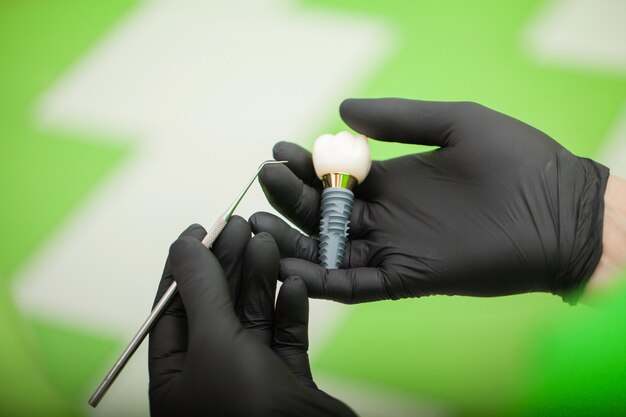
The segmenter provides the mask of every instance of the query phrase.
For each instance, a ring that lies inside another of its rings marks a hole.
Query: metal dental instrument
[[[159,317],[171,300],[177,291],[177,283],[174,281],[160,299],[138,331],[117,360],[91,397],[88,402],[92,407],[96,407],[127,363],[137,349],[150,331]],[[231,217],[236,209],[264,166],[272,164],[285,164],[287,161],[268,160],[263,162],[259,167],[255,174],[235,200],[228,208],[215,222],[212,227],[208,230],[207,235],[203,238],[202,243],[205,247],[210,248],[225,227]]]

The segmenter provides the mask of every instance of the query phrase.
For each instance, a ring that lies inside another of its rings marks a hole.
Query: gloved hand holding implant
[[[259,212],[249,219],[254,233],[269,232],[275,237],[281,253],[281,277],[300,276],[307,285],[310,296],[350,303],[441,294],[452,295],[496,296],[530,292],[550,292],[575,303],[596,268],[603,253],[602,235],[605,191],[609,180],[609,169],[589,159],[577,157],[544,133],[518,120],[474,103],[460,102],[433,102],[399,99],[351,99],[343,103],[339,111],[345,122],[356,131],[376,140],[433,146],[438,148],[393,159],[373,162],[368,177],[355,187],[350,227],[350,238],[345,250],[344,269],[326,269],[318,264],[319,254],[317,236],[323,192],[310,152],[295,144],[281,141],[274,148],[274,158],[290,161],[284,166],[267,167],[260,173],[260,182],[271,204],[305,233],[301,233],[276,216]]]

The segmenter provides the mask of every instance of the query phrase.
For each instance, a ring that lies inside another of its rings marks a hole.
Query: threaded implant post
[[[349,228],[353,205],[354,195],[350,190],[343,188],[332,187],[324,189],[322,193],[321,206],[320,238],[319,247],[319,260],[321,265],[328,269],[337,269],[341,267],[345,256]]]

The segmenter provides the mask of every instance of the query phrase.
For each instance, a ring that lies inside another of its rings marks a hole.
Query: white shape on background
[[[375,387],[353,380],[347,381],[322,374],[316,376],[316,383],[327,392],[349,404],[358,416],[365,417],[443,417],[456,415],[449,408],[435,403],[428,399],[400,393],[379,387]]]
[[[626,104],[622,110],[618,121],[609,135],[608,139],[605,143],[603,148],[599,154],[597,160],[611,169],[611,174],[626,179]]]
[[[366,79],[391,49],[390,31],[379,23],[337,14],[297,9],[291,1],[274,0],[241,2],[190,0],[156,0],[143,3],[130,13],[40,98],[35,115],[42,127],[131,143],[132,154],[109,176],[54,234],[14,282],[17,299],[24,310],[83,328],[108,332],[126,342],[148,314],[170,242],[191,222],[200,222],[208,226],[230,203],[262,160],[271,158],[271,146],[280,139],[308,142],[331,117],[337,117],[338,103]],[[147,351],[142,347],[93,415],[147,415]],[[340,320],[345,309],[338,304],[319,301],[311,305],[311,342],[313,355]],[[258,210],[271,210],[257,185],[237,211],[245,217]]]
[[[554,0],[546,3],[525,31],[524,43],[534,57],[545,64],[598,71],[604,73],[611,72],[619,74],[626,74],[626,0]]]
[[[532,57],[538,61],[546,65],[583,70],[591,70],[595,72],[626,77],[626,0],[554,0],[546,3],[524,32],[523,40]],[[611,173],[626,178],[626,105],[625,105],[596,158],[600,162],[611,168]],[[590,102],[590,111],[597,111],[594,105]]]

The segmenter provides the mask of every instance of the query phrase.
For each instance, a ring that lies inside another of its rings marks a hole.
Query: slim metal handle
[[[160,299],[153,309],[148,317],[114,364],[103,380],[90,398],[88,402],[92,407],[96,407],[127,363],[146,337],[177,291],[177,284],[174,280],[167,290]],[[205,247],[210,248],[228,222],[224,218],[219,218],[208,232],[202,242]]]
[[[90,398],[88,402],[92,407],[96,407],[100,401],[134,353],[141,344],[153,326],[155,322],[176,293],[178,284],[174,281],[166,291],[143,324],[117,360]]]

